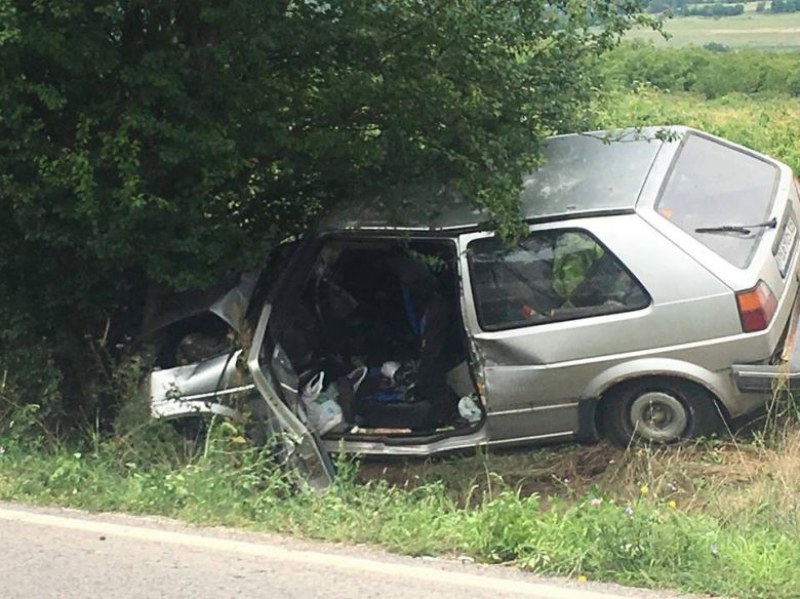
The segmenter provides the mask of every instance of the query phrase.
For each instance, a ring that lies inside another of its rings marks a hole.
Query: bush
[[[24,328],[15,324],[14,320],[8,315],[6,327],[0,327],[0,415],[0,423],[12,410],[29,405],[37,405],[40,415],[49,421],[57,419],[63,411],[61,391],[62,375],[56,363],[52,349],[45,338],[31,339]],[[0,310],[0,322],[3,322],[3,315]]]
[[[698,6],[687,7],[680,13],[686,16],[717,17],[734,16],[740,15],[744,13],[744,4],[728,4],[714,3],[712,4],[706,4]]]
[[[599,70],[605,86],[632,89],[644,83],[661,90],[678,91],[689,91],[695,88],[699,72],[715,59],[715,55],[711,52],[696,48],[678,49],[657,49],[651,44],[638,41],[626,44],[607,55],[599,64]]]
[[[795,12],[800,11],[800,0],[772,0],[770,11],[776,13],[782,13]]]
[[[710,43],[703,47],[673,48],[655,48],[651,43],[635,42],[624,45],[612,52],[599,63],[600,75],[607,86],[634,89],[643,83],[661,90],[698,92],[711,99],[733,93],[771,93],[800,95],[800,54],[776,53],[754,50],[733,51],[721,44]]]

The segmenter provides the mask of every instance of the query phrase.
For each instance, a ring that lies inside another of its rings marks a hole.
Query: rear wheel
[[[613,442],[625,446],[636,442],[667,444],[683,439],[695,438],[711,434],[720,428],[722,420],[712,394],[703,387],[687,381],[662,377],[655,377],[622,384],[608,391],[600,407],[601,428],[604,436]]]

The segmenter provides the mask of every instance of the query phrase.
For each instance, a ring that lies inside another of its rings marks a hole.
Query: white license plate
[[[794,248],[796,244],[798,231],[794,221],[788,220],[776,252],[775,257],[778,267],[782,276],[785,276],[792,257]]]

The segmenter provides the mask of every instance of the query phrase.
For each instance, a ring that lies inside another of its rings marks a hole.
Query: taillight
[[[736,293],[736,298],[742,327],[744,332],[752,332],[766,329],[775,313],[777,308],[777,299],[764,281],[760,281],[754,288]]]

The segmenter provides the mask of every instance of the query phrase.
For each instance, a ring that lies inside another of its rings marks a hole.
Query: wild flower
[[[603,501],[602,498],[595,498],[597,497],[590,499],[590,505],[595,506],[599,506],[602,502]]]
[[[671,499],[667,501],[667,506],[672,509],[674,509],[677,507],[677,503],[675,500]]]
[[[624,514],[629,517],[632,517],[634,513],[634,512],[633,508],[629,505],[627,506],[626,506],[624,510]]]
[[[639,490],[641,495],[647,495],[649,492],[649,486],[646,484],[642,484],[644,485],[641,485]]]

